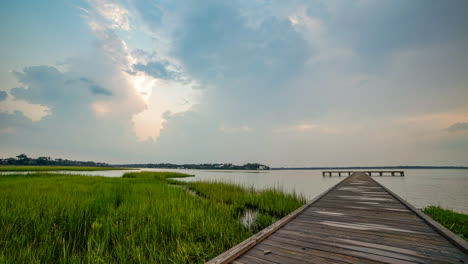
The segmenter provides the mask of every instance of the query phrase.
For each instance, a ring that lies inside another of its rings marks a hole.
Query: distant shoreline
[[[357,170],[378,169],[459,169],[468,170],[468,166],[375,166],[371,167],[296,167],[298,168],[292,167],[290,168],[286,167],[274,168],[270,168],[270,170]]]

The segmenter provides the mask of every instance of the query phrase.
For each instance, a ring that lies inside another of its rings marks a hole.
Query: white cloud
[[[143,101],[146,108],[132,116],[133,131],[140,142],[150,139],[156,141],[158,138],[166,120],[165,115],[180,113],[190,110],[198,101],[200,91],[194,91],[193,87],[197,85],[185,75],[175,59],[168,57],[163,57],[157,52],[146,52],[139,47],[130,47],[124,39],[114,29],[126,30],[128,36],[148,38],[149,31],[130,27],[130,12],[120,4],[102,0],[90,0],[93,9],[87,11],[84,17],[93,33],[99,38],[101,50],[120,68],[120,73],[127,80],[128,84]],[[179,81],[175,80],[165,80],[156,76],[152,76],[141,70],[150,68],[152,62],[157,62],[159,67],[165,67],[169,73],[177,70],[177,74],[181,76]],[[110,102],[96,102],[91,107],[98,117],[106,117],[110,112]],[[133,41],[134,45],[139,43]],[[134,66],[139,64],[139,68]]]
[[[158,139],[166,121],[168,115],[178,114],[192,110],[199,100],[201,95],[201,90],[193,88],[198,85],[195,83],[182,83],[171,80],[158,79],[143,73],[139,73],[135,78],[135,88],[143,92],[147,105],[147,109],[133,116],[134,129],[137,136],[140,141],[151,139],[155,141]]]
[[[88,0],[88,1],[97,13],[107,20],[110,24],[110,27],[114,29],[119,29],[127,31],[131,29],[130,21],[130,17],[131,17],[130,13],[127,9],[120,5],[114,2],[103,0]]]

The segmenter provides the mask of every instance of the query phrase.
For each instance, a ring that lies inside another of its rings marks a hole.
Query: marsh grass
[[[191,189],[202,196],[212,200],[230,205],[240,210],[236,213],[242,213],[245,208],[254,209],[260,212],[276,217],[282,217],[296,209],[306,202],[304,197],[301,196],[294,193],[286,193],[278,188],[271,188],[259,191],[251,187],[213,181],[214,182],[190,182],[185,184]]]
[[[441,208],[440,206],[430,206],[423,209],[423,212],[431,217],[445,227],[465,240],[468,241],[468,215],[460,213],[450,210]]]
[[[37,171],[95,171],[118,170],[129,170],[129,168],[104,167],[92,167],[70,166],[40,166],[18,165],[12,165],[14,166],[6,165],[1,165],[0,168],[0,172],[4,171],[6,172],[10,172]]]
[[[203,263],[252,235],[252,231],[242,225],[239,219],[240,212],[247,210],[247,207],[254,206],[262,210],[259,222],[262,226],[270,223],[277,217],[263,212],[270,212],[275,215],[288,214],[303,202],[300,198],[294,203],[284,194],[274,198],[275,192],[257,192],[237,186],[222,185],[218,183],[189,183],[196,192],[203,193],[204,197],[192,195],[183,188],[172,188],[169,183],[174,181],[166,178],[190,176],[180,174],[147,172],[127,174],[122,178],[89,177],[76,175],[43,173],[0,175],[0,259],[0,263]],[[218,188],[228,191],[225,196],[213,190]],[[266,199],[270,199],[279,209],[272,205],[267,205]]]

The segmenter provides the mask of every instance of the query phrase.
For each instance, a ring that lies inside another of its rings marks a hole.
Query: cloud
[[[69,51],[64,65],[54,66],[49,62],[25,61],[23,65],[43,65],[15,71],[16,88],[7,91],[9,96],[0,103],[3,129],[12,128],[16,133],[2,133],[2,146],[56,150],[65,150],[69,153],[91,153],[122,162],[136,161],[201,162],[249,162],[254,160],[276,166],[298,165],[368,165],[442,161],[466,163],[466,155],[460,155],[467,141],[465,133],[449,133],[441,129],[466,118],[466,106],[468,74],[466,1],[458,0],[441,3],[423,0],[382,2],[370,1],[314,1],[296,0],[289,2],[263,0],[203,1],[122,1],[89,0],[87,5],[81,5],[81,16],[89,27],[89,47]],[[33,112],[44,113],[35,117],[36,123],[30,120]]]
[[[159,79],[170,80],[181,80],[182,78],[181,73],[169,69],[170,65],[167,61],[162,61],[164,62],[150,62],[146,64],[134,64],[133,66],[133,70],[135,71],[139,71],[147,73],[149,75]]]
[[[86,78],[79,78],[78,81],[74,81],[73,74],[69,72],[60,72],[57,68],[49,66],[34,66],[24,68],[23,71],[14,73],[18,80],[24,87],[14,88],[10,91],[16,100],[22,100],[43,105],[52,108],[52,113],[54,110],[67,111],[76,107],[82,107],[82,105],[95,100],[94,95],[112,95],[112,91],[104,88],[96,84],[92,81]]]
[[[450,132],[453,132],[464,131],[468,130],[468,122],[458,122],[460,123],[455,123],[446,129]]]
[[[121,29],[127,31],[131,29],[130,20],[131,15],[129,11],[124,7],[118,3],[104,0],[87,0],[92,5],[93,9],[97,12],[110,23],[111,28]]]
[[[7,92],[3,91],[0,90],[0,102],[6,99],[8,96]]]
[[[100,94],[110,96],[112,95],[112,92],[109,90],[100,86],[96,85],[92,85],[91,84],[90,89],[92,93],[98,95],[96,94]]]
[[[328,3],[328,11],[331,15],[328,29],[335,39],[347,43],[363,57],[370,61],[381,63],[380,59],[375,61],[376,58],[383,58],[402,49],[423,48],[436,43],[442,43],[449,39],[454,41],[464,39],[468,32],[466,28],[467,22],[466,18],[467,2],[462,0],[456,0],[448,4],[436,1],[429,1],[420,0],[412,1],[396,0],[398,1],[386,2],[356,1],[338,4]],[[368,66],[375,67],[374,63]]]
[[[228,127],[223,124],[221,124],[220,129],[222,132],[227,133],[245,133],[253,130],[252,129],[252,128],[246,125],[244,125],[237,127]]]

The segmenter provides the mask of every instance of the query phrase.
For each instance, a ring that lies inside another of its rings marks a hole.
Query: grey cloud
[[[248,25],[235,2],[205,1],[201,5],[199,1],[190,2],[190,12],[183,17],[183,24],[176,33],[174,45],[175,53],[182,62],[189,75],[200,81],[203,86],[211,87],[209,101],[203,103],[210,104],[221,115],[227,119],[236,122],[240,120],[267,123],[280,115],[284,115],[284,108],[275,106],[281,105],[280,101],[288,97],[287,83],[295,78],[312,53],[308,44],[301,34],[296,31],[287,19],[280,19],[269,15],[255,28]]]
[[[135,0],[137,1],[133,1],[133,3],[136,8],[139,12],[143,19],[150,23],[147,25],[150,27],[155,27],[160,25],[163,14],[163,12],[159,6],[158,5],[158,4],[153,1],[149,0]],[[167,2],[168,5],[171,2]]]
[[[421,48],[430,45],[464,39],[468,33],[468,22],[466,10],[468,10],[468,2],[463,0],[454,0],[449,2],[433,0],[417,0],[413,1],[397,0],[395,1],[371,1],[362,3],[357,1],[342,2],[339,9],[334,15],[328,26],[329,34],[337,41],[346,42],[362,55],[367,58],[379,58],[405,48]]]
[[[133,133],[131,118],[136,113],[132,106],[123,106],[113,110],[108,118],[99,118],[91,106],[96,97],[89,89],[94,89],[94,93],[108,94],[110,91],[94,84],[90,79],[74,78],[72,73],[62,73],[52,67],[43,66],[25,68],[23,72],[15,73],[20,83],[29,88],[18,88],[12,89],[12,95],[17,99],[24,99],[31,103],[38,103],[50,107],[52,114],[37,122],[33,122],[19,112],[11,114],[5,113],[0,113],[0,129],[12,129],[14,133],[4,133],[0,139],[1,147],[20,149],[28,153],[38,149],[52,153],[56,152],[60,153],[67,152],[76,155],[83,153],[90,155],[90,159],[112,159],[118,156],[123,157],[136,141],[136,137]],[[127,98],[112,97],[113,100],[127,100]],[[116,151],[112,158],[108,153]],[[115,78],[114,74],[108,78]],[[110,104],[116,101],[109,101]]]
[[[170,64],[167,62],[162,61],[164,62],[150,62],[146,64],[137,64],[133,65],[133,70],[135,71],[139,71],[144,72],[156,78],[158,78],[168,80],[181,80],[181,75],[179,72],[173,71],[169,69]]]
[[[100,94],[104,95],[109,96],[113,95],[112,91],[109,90],[100,86],[96,85],[91,85],[90,88],[90,90],[92,93],[97,95]]]
[[[4,129],[9,127],[16,128],[26,128],[31,129],[32,125],[32,121],[26,117],[20,112],[16,111],[12,114],[4,113],[0,113],[0,129]]]
[[[77,79],[73,78],[70,73],[62,73],[53,67],[47,66],[34,66],[24,68],[23,72],[15,72],[14,74],[25,87],[14,88],[11,92],[14,97],[18,99],[22,99],[33,103],[37,103],[66,111],[74,106],[78,107],[83,104],[88,103],[93,100],[92,95],[112,95],[112,91],[109,90],[84,77]]]
[[[0,91],[0,102],[4,100],[8,97],[8,94],[4,91]]]
[[[15,75],[20,83],[21,83],[26,87],[12,88],[11,93],[15,98],[45,105],[53,105],[62,100],[69,100],[67,95],[69,90],[64,84],[68,78],[64,78],[63,74],[59,72],[56,68],[48,66],[35,66],[24,68],[22,72],[14,72]]]
[[[458,122],[460,123],[456,123],[447,128],[448,131],[452,132],[463,131],[468,130],[468,122]]]
[[[68,80],[65,81],[65,84],[70,85],[75,84],[80,82],[88,86],[89,89],[91,93],[98,95],[100,95],[98,94],[110,96],[113,95],[112,91],[101,86],[96,84],[96,83],[91,80],[83,77],[76,80],[72,79]]]
[[[80,81],[87,84],[92,85],[94,84],[94,82],[86,78],[83,77],[79,79]]]

